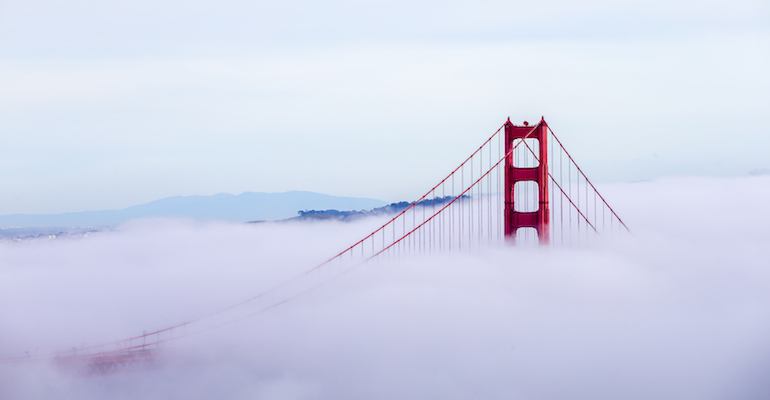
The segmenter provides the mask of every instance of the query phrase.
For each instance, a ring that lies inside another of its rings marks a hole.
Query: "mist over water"
[[[71,378],[44,364],[0,364],[0,399],[169,399],[363,399],[485,398],[498,399],[757,399],[770,397],[770,259],[768,255],[770,178],[764,177],[726,179],[680,178],[598,187],[635,234],[633,238],[606,239],[582,248],[531,248],[489,247],[468,253],[427,256],[365,264],[305,296],[251,318],[172,343],[168,363],[160,370],[90,378]],[[206,224],[174,220],[133,221],[113,232],[78,240],[0,245],[0,357],[47,353],[133,336],[204,315],[242,300],[304,272],[372,231],[384,221],[368,219],[354,223],[240,224]]]

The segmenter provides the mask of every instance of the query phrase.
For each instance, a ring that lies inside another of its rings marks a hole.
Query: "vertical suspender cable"
[[[470,177],[469,188],[468,192],[470,196],[468,218],[468,224],[469,242],[468,240],[469,250],[472,246],[473,230],[473,207],[474,203],[472,185],[473,187],[474,177],[473,160],[472,158],[469,164],[470,166]]]
[[[500,170],[505,168],[506,163],[504,162],[497,166],[497,176],[498,186],[497,190],[498,194],[498,214],[497,223],[498,237],[502,243],[504,240],[504,230],[503,226],[504,220],[504,203],[506,194],[501,189],[502,180],[505,176],[504,172],[501,174]],[[500,135],[498,141],[498,160],[501,160],[503,156],[503,135]],[[504,175],[501,179],[500,175]],[[505,146],[507,146],[506,142]]]
[[[563,204],[563,196],[561,193],[559,198],[560,208],[560,241],[563,247],[564,243],[564,237]],[[559,176],[560,186],[564,187],[563,186],[563,155],[560,150],[559,155],[560,155],[559,160],[559,165],[560,169]]]
[[[485,234],[487,237],[487,242],[492,242],[492,214],[493,210],[492,203],[492,194],[493,190],[494,174],[492,168],[492,143],[490,146],[488,153],[488,164],[486,169],[489,173],[485,179],[487,180],[486,199],[487,199],[486,206],[487,209],[486,214],[486,227]]]
[[[449,216],[449,248],[451,251],[452,247],[452,229],[454,229],[454,223],[455,215],[454,210],[448,210],[450,211]],[[455,196],[455,175],[456,174],[452,173],[452,197],[454,200]]]
[[[478,199],[479,204],[478,209],[479,209],[478,228],[478,233],[479,243],[481,243],[482,228],[483,214],[483,202],[482,195],[483,183],[484,179],[481,179],[478,184],[479,184],[478,191],[479,196]],[[483,150],[479,154],[479,160],[480,164],[479,171],[480,176],[484,175],[483,174]]]
[[[440,218],[440,227],[439,231],[440,241],[440,249],[443,249],[444,238],[445,234],[445,220],[446,216],[442,211],[442,214]],[[442,188],[441,205],[442,209],[443,209],[445,201],[445,190],[444,183],[442,183]]]
[[[430,241],[430,252],[433,253],[435,249],[435,236],[436,238],[435,229],[435,225],[433,224],[434,218],[432,221],[431,219],[430,230],[431,234]],[[432,193],[432,216],[436,215],[435,208],[435,188]]]

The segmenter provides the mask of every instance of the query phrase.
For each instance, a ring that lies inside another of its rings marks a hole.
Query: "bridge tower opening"
[[[505,194],[504,205],[504,236],[511,241],[515,243],[517,232],[520,228],[534,228],[537,234],[540,245],[546,245],[550,243],[550,218],[548,174],[548,127],[543,117],[535,126],[529,126],[526,122],[521,126],[513,125],[509,118],[504,127],[505,131],[505,148],[504,185]],[[516,185],[517,182],[534,182],[537,187],[537,209],[532,212],[531,208],[519,203],[528,196],[515,192],[528,185]],[[521,163],[516,156],[516,150],[523,149],[529,153],[530,148],[526,146],[516,146],[517,142],[535,140],[538,144],[530,150],[538,154],[531,155],[530,162]]]

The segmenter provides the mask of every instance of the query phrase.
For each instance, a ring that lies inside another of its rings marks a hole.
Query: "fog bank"
[[[559,399],[571,398],[754,399],[770,397],[766,376],[770,366],[770,269],[767,255],[770,177],[732,179],[676,178],[599,187],[634,233],[634,238],[602,241],[585,248],[520,249],[495,247],[469,253],[423,257],[365,265],[304,297],[249,319],[174,343],[172,360],[162,370],[104,377],[71,379],[48,367],[0,365],[0,398],[175,399],[362,399],[424,398]],[[123,225],[119,231],[68,242],[33,242],[0,246],[0,356],[43,353],[140,334],[205,314],[241,300],[303,272],[371,231],[379,222],[288,224],[202,224],[171,220],[143,220]]]

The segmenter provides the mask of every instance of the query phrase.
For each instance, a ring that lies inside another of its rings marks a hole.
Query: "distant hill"
[[[239,195],[225,194],[218,194],[210,196],[176,196],[118,210],[91,211],[56,214],[19,214],[0,216],[0,228],[57,227],[92,225],[116,225],[132,219],[152,217],[166,217],[189,218],[200,220],[219,220],[233,222],[243,222],[259,220],[276,220],[289,218],[297,215],[299,211],[315,209],[368,210],[385,205],[384,201],[374,199],[333,196],[305,191],[292,191],[283,193],[246,192]]]
[[[299,211],[298,216],[282,220],[279,222],[304,221],[333,220],[345,222],[355,221],[362,218],[374,216],[389,216],[400,213],[408,208],[412,205],[432,208],[441,207],[454,201],[466,201],[470,197],[466,195],[461,195],[457,200],[452,196],[432,198],[416,202],[407,202],[405,201],[394,203],[368,210],[354,211],[340,211],[335,209]],[[251,223],[262,222],[264,221],[249,221]]]

